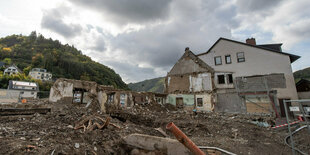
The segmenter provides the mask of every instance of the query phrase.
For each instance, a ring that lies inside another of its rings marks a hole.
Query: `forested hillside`
[[[158,78],[157,78],[146,80],[140,82],[134,83],[130,83],[129,82],[128,87],[131,89],[135,91],[141,91],[152,92],[163,93],[164,91],[164,83],[165,79],[164,77],[160,77]]]
[[[306,79],[310,80],[310,67],[300,70],[299,70],[295,72],[294,73],[294,77],[296,82],[297,82],[301,79],[304,78],[302,79]]]
[[[45,38],[41,34],[37,35],[36,32],[32,32],[29,36],[17,35],[13,35],[5,37],[0,39],[0,61],[4,61],[7,65],[13,63],[16,65],[27,75],[32,68],[44,68],[53,74],[54,79],[63,77],[64,78],[83,80],[88,80],[97,82],[98,84],[111,85],[115,86],[117,88],[121,88],[128,89],[127,85],[123,82],[120,76],[113,70],[108,67],[94,61],[90,57],[83,55],[81,51],[76,49],[75,47],[67,44],[63,45],[58,40],[54,40]]]

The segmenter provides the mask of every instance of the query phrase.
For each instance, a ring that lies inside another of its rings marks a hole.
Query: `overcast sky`
[[[189,47],[196,54],[207,51],[214,42],[220,37],[224,37],[244,42],[246,38],[255,37],[258,44],[277,43],[283,43],[282,50],[302,57],[291,65],[294,71],[305,68],[310,66],[310,0],[304,0],[7,0],[0,2],[0,37],[15,34],[29,35],[34,30],[48,38],[60,40],[64,44],[72,44],[94,60],[113,68],[122,78],[126,82],[134,82],[166,75],[171,68],[184,52],[185,47]]]

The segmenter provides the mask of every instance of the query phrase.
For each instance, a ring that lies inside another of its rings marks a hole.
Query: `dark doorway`
[[[279,99],[279,103],[281,112],[281,117],[286,117],[285,114],[285,109],[283,100],[291,100],[289,99]],[[289,108],[291,105],[290,101],[289,103],[286,103],[289,117],[293,117],[293,112],[290,111]]]
[[[176,108],[181,109],[183,108],[184,103],[183,102],[183,98],[181,97],[177,97],[176,100]]]

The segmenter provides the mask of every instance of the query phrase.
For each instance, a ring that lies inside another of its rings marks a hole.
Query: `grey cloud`
[[[44,28],[51,30],[67,38],[71,38],[81,33],[82,29],[81,25],[77,24],[70,23],[70,24],[65,23],[63,19],[66,14],[70,14],[70,8],[63,6],[49,10],[45,10],[41,21],[41,27]]]
[[[137,66],[139,65],[134,65],[124,62],[112,61],[112,60],[110,61],[105,61],[100,63],[102,63],[112,67],[117,73],[121,73],[120,74],[123,79],[123,80],[131,82],[136,82],[144,80],[148,78],[153,78],[155,74],[154,73],[154,69],[152,68],[144,68]]]
[[[171,0],[158,0],[154,1],[150,0],[69,0],[74,4],[76,4],[80,6],[97,10],[99,12],[110,20],[114,22],[122,25],[130,23],[143,23],[162,19],[166,19],[169,14],[169,7]]]
[[[237,0],[237,5],[239,10],[244,13],[245,12],[265,11],[275,7],[283,1],[284,0]]]
[[[104,37],[101,37],[97,38],[95,42],[95,46],[92,47],[93,50],[94,48],[94,50],[102,52],[106,50],[105,41]]]

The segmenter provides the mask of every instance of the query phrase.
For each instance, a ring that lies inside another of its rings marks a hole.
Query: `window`
[[[114,102],[114,94],[109,94],[108,97],[108,103],[110,103]]]
[[[34,92],[31,92],[31,95],[34,95]]]
[[[225,76],[223,75],[219,75],[217,76],[218,78],[218,84],[225,84]]]
[[[20,92],[20,94],[24,94],[24,92]]]
[[[218,57],[214,57],[215,63],[215,65],[221,65],[222,63],[221,56],[216,56]]]
[[[203,106],[203,102],[202,98],[197,98],[197,107],[202,107]]]
[[[244,52],[238,52],[237,55],[237,61],[240,62],[245,62]]]
[[[231,64],[231,56],[230,55],[226,55],[225,58],[226,65],[227,64]]]
[[[233,78],[232,74],[227,74],[227,78],[228,84],[232,84],[233,82]]]

